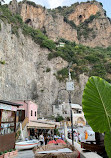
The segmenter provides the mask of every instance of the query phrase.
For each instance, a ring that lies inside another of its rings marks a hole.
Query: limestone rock
[[[4,60],[5,64],[4,65],[0,64],[0,98],[6,100],[32,100],[38,104],[39,108],[39,112],[38,114],[42,116],[52,115],[52,106],[57,99],[59,89],[65,89],[66,86],[64,82],[59,82],[56,78],[54,74],[59,70],[67,66],[69,64],[61,58],[60,57],[52,59],[51,61],[48,61],[47,57],[49,53],[50,52],[46,49],[40,48],[39,44],[35,44],[29,36],[25,37],[22,33],[20,29],[19,32],[19,38],[18,38],[13,34],[11,32],[11,25],[9,24],[5,25],[2,21],[1,23],[0,40],[0,60]],[[79,84],[76,80],[75,83],[75,90],[73,94],[72,92],[72,102],[81,104],[81,100],[80,95],[82,96],[82,92],[84,83],[84,81],[80,79],[81,84]],[[68,95],[69,94],[62,90],[60,95],[64,94],[62,95],[64,101],[68,102]],[[47,68],[50,68],[50,72],[46,72]]]

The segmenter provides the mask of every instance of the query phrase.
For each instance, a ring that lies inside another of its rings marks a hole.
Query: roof
[[[82,106],[81,106],[78,104],[71,104],[72,109],[78,109],[82,110]]]
[[[19,104],[8,101],[0,100],[0,103],[8,105],[17,106],[22,106],[22,104]]]
[[[31,128],[44,129],[54,129],[55,127],[55,125],[53,124],[47,124],[49,123],[45,124],[47,123],[42,123],[35,121],[31,121],[27,124],[27,128]]]
[[[44,119],[38,119],[37,122],[42,123],[55,125],[60,126],[60,122],[54,122],[50,120]]]

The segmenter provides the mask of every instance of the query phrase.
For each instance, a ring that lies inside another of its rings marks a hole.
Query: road
[[[25,150],[21,151],[18,151],[18,156],[17,154],[16,158],[34,158],[34,154],[32,150]]]

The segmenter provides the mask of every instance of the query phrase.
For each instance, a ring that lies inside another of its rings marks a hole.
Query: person
[[[88,134],[86,130],[84,131],[85,135],[85,140],[87,140],[88,136]]]
[[[46,134],[44,138],[45,140],[45,144],[46,146],[48,142],[48,138]]]
[[[61,136],[62,141],[63,139],[64,141],[64,137],[65,137],[63,133]]]
[[[26,136],[25,141],[28,141],[28,138]]]
[[[81,135],[78,131],[78,139],[80,143],[81,141]]]
[[[42,146],[44,142],[44,137],[42,133],[41,134],[39,137],[40,145]]]
[[[75,130],[74,132],[74,139],[77,143],[78,141],[78,134]]]

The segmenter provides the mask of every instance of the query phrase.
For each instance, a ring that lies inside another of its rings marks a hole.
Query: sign
[[[73,91],[74,89],[74,82],[69,82],[71,81],[67,82],[66,83],[66,90],[69,91]]]

